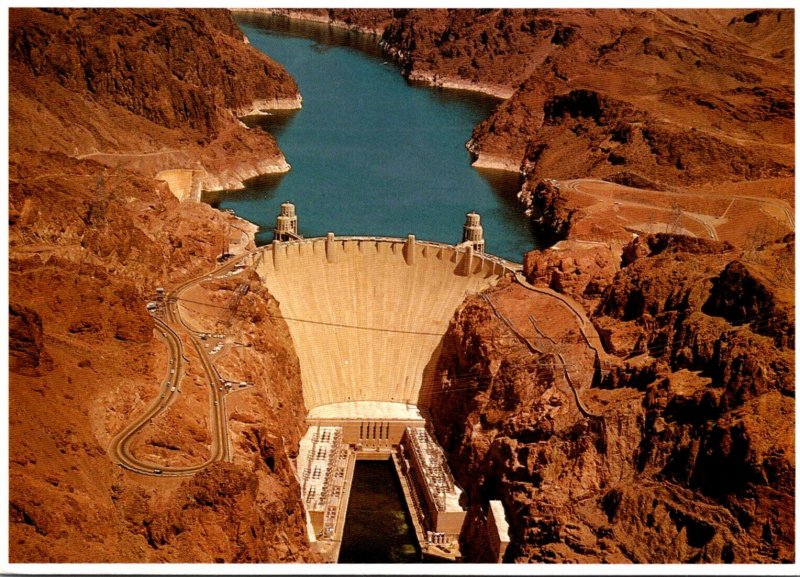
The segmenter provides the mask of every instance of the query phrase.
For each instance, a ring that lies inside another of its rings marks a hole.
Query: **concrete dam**
[[[306,239],[299,236],[294,206],[284,202],[275,230],[275,242],[264,250],[256,271],[269,291],[277,299],[299,358],[308,429],[301,445],[296,467],[307,512],[309,535],[325,558],[336,561],[355,459],[394,459],[423,552],[453,558],[464,516],[461,490],[454,484],[444,454],[426,428],[425,414],[444,335],[451,319],[465,297],[494,285],[505,274],[517,270],[519,266],[485,253],[479,215],[468,213],[461,244],[453,245],[416,240],[412,234],[405,238],[371,237],[337,237],[331,232],[327,237]]]

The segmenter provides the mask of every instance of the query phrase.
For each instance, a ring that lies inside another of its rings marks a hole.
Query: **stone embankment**
[[[472,164],[473,167],[483,169],[504,171],[508,172],[519,173],[520,169],[519,162],[516,162],[512,159],[499,155],[478,152],[476,157]]]

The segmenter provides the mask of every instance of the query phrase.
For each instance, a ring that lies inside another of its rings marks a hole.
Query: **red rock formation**
[[[738,246],[672,235],[647,236],[633,240],[620,221],[604,220],[592,203],[548,179],[599,178],[633,187],[685,193],[672,203],[703,203],[709,193],[724,192],[793,200],[793,45],[793,21],[788,11],[486,10],[349,11],[347,25],[381,22],[381,42],[409,78],[510,96],[474,132],[468,148],[478,157],[504,159],[527,174],[521,197],[546,233],[569,240],[525,256],[524,273],[530,283],[567,294],[587,309],[607,354],[587,370],[577,326],[559,318],[559,307],[512,284],[489,295],[494,305],[475,297],[459,311],[445,340],[437,387],[431,393],[431,411],[438,436],[471,502],[463,550],[471,560],[484,560],[482,528],[489,498],[504,501],[513,533],[506,561],[595,562],[778,562],[794,560],[794,508],[793,236],[771,243],[783,234],[742,235],[733,212],[718,230]],[[314,17],[342,23],[341,13],[316,10]],[[570,395],[568,372],[579,389]],[[553,362],[556,351],[567,360]]]
[[[297,86],[284,69],[247,44],[227,11],[103,10],[99,12],[63,9],[43,10],[14,9],[10,13],[10,117],[14,148],[56,151],[72,156],[86,156],[113,167],[130,167],[149,176],[168,168],[206,169],[208,188],[233,187],[271,166],[282,167],[286,164],[273,138],[261,130],[248,130],[237,122],[234,113],[250,109],[254,102],[298,99]],[[233,173],[220,181],[220,174]]]
[[[269,314],[278,306],[263,289],[252,293],[233,322],[262,358],[247,358],[237,367],[256,385],[231,400],[235,413],[245,407],[262,418],[231,422],[233,462],[215,464],[193,478],[160,478],[137,475],[115,465],[105,452],[112,437],[156,396],[167,365],[165,344],[154,338],[153,321],[144,308],[157,286],[169,287],[213,268],[235,218],[195,202],[181,203],[152,175],[161,162],[200,160],[211,171],[213,158],[226,148],[231,155],[219,169],[230,169],[244,156],[278,153],[270,136],[241,128],[230,111],[253,100],[297,93],[293,82],[282,69],[246,45],[229,15],[220,11],[11,10],[9,246],[10,384],[9,546],[11,562],[267,562],[316,560],[308,547],[298,488],[288,459],[299,439],[303,409],[298,366],[286,327]],[[190,370],[179,405],[145,427],[133,449],[161,462],[198,464],[208,455],[208,386]],[[127,164],[112,159],[130,159],[145,151],[175,147],[164,159]],[[107,155],[74,158],[96,147]]]
[[[514,94],[475,130],[471,147],[475,154],[488,153],[526,162],[524,169],[534,179],[548,178],[607,177],[623,171],[671,185],[792,175],[792,87],[786,83],[793,63],[791,14],[784,11],[744,11],[488,10],[414,10],[395,15],[395,22],[386,27],[381,41],[398,57],[409,77],[431,79],[452,78],[492,91],[501,86]]]
[[[619,259],[608,245],[597,243],[586,243],[568,240],[559,242],[548,250],[526,252],[523,263],[523,272],[528,281],[532,284],[549,288],[573,298],[590,311],[597,305],[604,292],[613,283],[613,276],[619,268]]]
[[[444,391],[457,375],[463,375],[459,389],[435,397],[431,408],[437,432],[470,499],[470,515],[479,521],[490,499],[501,499],[509,513],[513,536],[506,561],[595,562],[785,562],[794,560],[794,468],[793,273],[790,266],[780,280],[761,271],[793,254],[793,238],[766,244],[749,255],[726,244],[661,234],[637,240],[628,249],[620,272],[595,266],[594,273],[609,279],[599,299],[583,299],[595,309],[592,318],[610,355],[588,377],[567,354],[575,382],[583,374],[580,396],[589,413],[581,412],[568,395],[554,402],[554,389],[565,380],[547,361],[547,349],[531,336],[538,353],[509,335],[507,327],[481,299],[473,298],[460,311],[447,334],[440,372]],[[499,311],[520,328],[539,297],[503,298],[513,285],[491,295]],[[462,550],[479,559],[481,535],[467,533]],[[563,285],[565,291],[579,296],[586,293],[579,274],[577,282]],[[565,352],[570,341],[567,334],[553,336]],[[542,329],[557,324],[556,305]]]
[[[676,190],[691,196],[739,189],[741,183],[750,181],[757,196],[776,196],[793,202],[794,152],[793,13],[783,10],[557,10],[541,9],[425,10],[392,10],[316,11],[314,17],[382,30],[381,45],[400,62],[404,75],[436,85],[480,90],[507,98],[476,128],[468,146],[480,165],[522,170],[526,177],[522,200],[535,197],[545,179],[597,178],[641,188]],[[582,205],[569,191],[562,202],[572,212]],[[555,236],[563,237],[562,221],[543,222]]]
[[[587,232],[573,221],[583,207],[539,179],[596,176],[636,186],[676,188],[758,178],[756,194],[791,195],[793,171],[792,21],[784,11],[380,11],[354,11],[319,13],[352,26],[385,30],[384,45],[403,62],[407,75],[440,84],[460,82],[477,89],[516,91],[475,132],[471,150],[525,164],[528,190],[542,197],[536,216],[557,233],[576,237],[562,248],[525,257],[528,280],[571,296],[587,308],[598,335],[590,335],[564,306],[519,285],[507,285],[462,307],[447,334],[431,406],[437,433],[469,498],[472,521],[462,551],[481,560],[482,516],[489,499],[502,499],[513,530],[507,561],[708,562],[790,561],[794,559],[794,394],[793,237],[740,247],[673,236],[644,237],[624,248],[621,263],[607,247],[580,245]],[[212,174],[251,171],[253,151],[277,151],[268,136],[241,128],[229,112],[249,100],[293,93],[267,60],[245,47],[230,20],[221,13],[115,11],[107,21],[96,12],[14,10],[11,17],[10,108],[10,548],[13,561],[313,561],[305,543],[297,486],[288,466],[302,411],[297,363],[284,326],[272,320],[277,304],[261,291],[243,301],[234,331],[249,338],[252,352],[232,352],[221,366],[258,384],[230,402],[234,459],[189,479],[145,479],[114,467],[104,452],[112,435],[148,402],[166,365],[164,347],[152,338],[152,322],[141,306],[157,285],[176,283],[214,265],[228,217],[194,203],[181,204],[149,177],[160,169],[201,164]],[[138,441],[137,450],[157,458],[197,462],[207,450],[208,431],[199,382],[195,393],[183,395],[181,411],[154,423]],[[202,298],[225,303],[231,285],[204,286]],[[599,340],[610,355],[594,358]],[[148,86],[136,85],[140,66]]]

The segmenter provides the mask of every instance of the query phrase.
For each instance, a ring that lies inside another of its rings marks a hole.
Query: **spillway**
[[[379,419],[413,416],[433,377],[439,353],[439,345],[451,318],[466,296],[491,286],[514,265],[492,256],[473,251],[471,246],[458,246],[396,238],[330,237],[273,243],[261,260],[258,271],[264,283],[275,298],[287,323],[299,358],[304,399],[310,418]]]

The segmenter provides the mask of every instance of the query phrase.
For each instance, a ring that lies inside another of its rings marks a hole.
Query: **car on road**
[[[153,472],[154,474],[158,474],[159,475],[163,473],[164,472],[160,469],[154,469]]]

